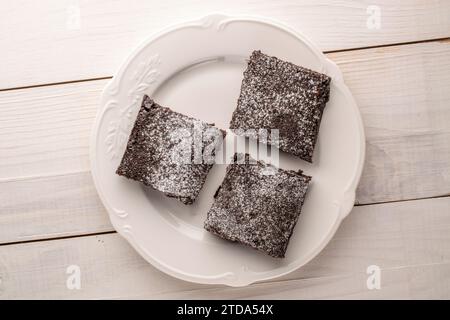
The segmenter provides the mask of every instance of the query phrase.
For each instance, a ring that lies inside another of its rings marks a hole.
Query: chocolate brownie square
[[[228,166],[225,178],[214,196],[214,202],[208,213],[204,226],[206,230],[225,239],[241,243],[262,251],[273,257],[280,258],[284,257],[291,236],[300,214],[305,197],[311,178],[300,171],[278,169],[259,161],[255,161],[246,154],[245,161],[239,161],[244,155],[236,153],[234,162]]]
[[[215,149],[223,142],[224,132],[211,125],[173,111],[166,107],[160,106],[147,96],[144,96],[140,110],[129,138],[125,152],[116,173],[127,178],[135,180],[162,192],[167,196],[176,198],[185,204],[192,204],[198,195],[214,162]]]
[[[261,142],[277,146],[279,149],[297,156],[311,163],[313,153],[318,134],[323,111],[329,99],[331,77],[264,54],[259,51],[254,51],[251,56],[242,82],[240,95],[229,127],[237,134],[257,139]],[[278,129],[278,137],[258,137],[258,129]]]

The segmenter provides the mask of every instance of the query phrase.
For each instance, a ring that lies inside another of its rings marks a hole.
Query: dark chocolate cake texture
[[[236,134],[258,139],[263,143],[273,145],[284,151],[311,162],[318,134],[323,111],[329,99],[330,86],[331,78],[324,74],[319,73],[262,53],[258,51],[254,51],[251,56],[241,85],[241,90],[237,105],[231,120],[230,127]],[[267,129],[277,129],[279,137],[272,140],[270,135],[266,138],[259,136],[252,130],[247,129]]]
[[[222,238],[244,244],[264,252],[273,257],[280,258],[284,257],[291,236],[300,214],[305,197],[311,178],[300,171],[277,169],[260,161],[256,162],[247,155],[236,154],[234,163],[228,166],[225,178],[214,196],[214,202],[208,213],[204,226],[206,230]],[[237,160],[245,156],[245,164],[239,164]]]
[[[125,152],[116,173],[127,178],[138,181],[163,193],[167,196],[175,198],[186,204],[192,204],[198,195],[214,162],[215,149],[222,143],[224,132],[211,125],[171,110],[156,103],[148,96],[144,96],[140,110],[129,138]],[[211,151],[209,155],[203,153],[206,147]],[[197,149],[193,148],[196,143]]]

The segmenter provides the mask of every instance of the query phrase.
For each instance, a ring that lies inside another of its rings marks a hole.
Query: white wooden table
[[[408,0],[335,1],[321,0],[246,1],[240,0],[216,1],[149,1],[145,0],[113,1],[50,0],[17,2],[2,0],[0,6],[0,298],[325,298],[450,298],[450,1]],[[198,285],[171,278],[146,263],[113,229],[94,188],[89,170],[88,153],[89,137],[101,90],[129,52],[153,32],[172,23],[201,16],[215,11],[232,14],[258,14],[278,19],[303,32],[321,47],[329,57],[338,63],[362,113],[367,139],[367,160],[357,195],[357,205],[324,251],[305,267],[281,279],[240,288]],[[366,269],[370,264],[381,268],[381,289],[368,290]],[[72,266],[78,266],[81,273],[81,289],[66,286]]]

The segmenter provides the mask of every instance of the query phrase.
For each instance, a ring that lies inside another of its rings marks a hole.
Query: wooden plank
[[[162,294],[137,296],[136,299],[251,299],[359,299],[450,299],[450,264],[445,264],[412,266],[396,269],[385,269],[381,271],[382,286],[379,290],[375,289],[369,290],[366,284],[368,275],[364,273],[356,273],[342,276],[293,280],[258,284],[243,288],[213,288],[192,290]]]
[[[11,181],[0,183],[0,243],[36,240],[44,238],[51,238],[111,231],[112,227],[106,212],[96,192],[91,176],[89,172],[78,173]]]
[[[106,84],[106,80],[101,81],[83,82],[62,85],[4,92],[0,92],[0,181],[21,178],[46,175],[57,175],[63,173],[85,171],[89,170],[89,158],[88,160],[90,130],[99,104],[100,92]]]
[[[382,277],[383,285],[380,290],[369,290],[366,285],[367,278],[367,274],[363,273],[359,273],[330,277],[291,280],[257,284],[244,288],[209,288],[168,293],[162,294],[138,296],[136,299],[233,299],[259,299],[263,300],[268,299],[334,299],[409,299],[414,292],[409,290],[408,273],[420,267],[407,267],[400,269],[390,269],[382,270]],[[439,265],[440,268],[448,267],[448,265]],[[425,269],[424,272],[430,273],[430,270]]]
[[[417,0],[398,3],[390,0],[359,1],[355,0],[329,1],[290,0],[257,2],[248,0],[222,0],[218,1],[182,0],[159,1],[133,0],[124,7],[122,2],[88,1],[71,0],[65,1],[45,0],[38,3],[24,2],[18,7],[15,2],[3,3],[0,13],[0,41],[3,49],[0,64],[1,71],[0,89],[32,85],[111,76],[132,49],[159,29],[175,23],[200,17],[215,12],[222,12],[226,14],[244,14],[267,16],[285,23],[302,32],[326,51],[450,37],[450,2],[443,0],[437,1]],[[380,24],[378,29],[371,18],[378,9],[380,13]]]
[[[329,54],[330,58],[337,62],[359,106],[363,119],[366,136],[366,163],[357,194],[357,203],[370,203],[449,195],[450,190],[450,92],[447,85],[450,81],[450,41],[441,41],[432,43]]]
[[[450,298],[450,288],[450,198],[440,198],[356,207],[321,254],[303,268],[272,283],[258,284],[238,289],[192,284],[172,278],[158,271],[148,264],[117,234],[112,234],[0,246],[0,298],[203,298],[377,298]],[[367,275],[366,270],[369,265],[378,265],[381,270],[381,290],[368,290],[366,286]],[[81,273],[81,290],[70,290],[66,288],[67,268],[71,265],[79,265]]]

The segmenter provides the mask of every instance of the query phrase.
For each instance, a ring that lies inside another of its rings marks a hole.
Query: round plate
[[[363,167],[365,144],[363,128],[359,112],[337,66],[325,57],[313,44],[298,33],[276,22],[261,18],[234,17],[211,15],[197,21],[185,23],[158,33],[143,44],[129,57],[105,89],[101,99],[101,106],[94,125],[90,154],[93,178],[99,194],[110,216],[113,226],[148,261],[160,270],[178,278],[192,282],[240,286],[284,275],[302,266],[318,254],[331,238],[342,220],[350,211],[354,204],[356,187]],[[225,174],[225,165],[215,165],[209,174],[206,182],[195,204],[186,206],[138,183],[118,176],[116,172],[144,94],[148,94],[160,104],[226,129],[236,106],[246,62],[252,51],[258,49],[265,53],[332,76],[331,96],[324,113],[312,165],[294,157],[280,152],[280,167],[287,169],[301,169],[313,178],[302,212],[291,239],[284,259],[276,259],[245,246],[223,240],[205,231],[202,226],[214,195]]]

